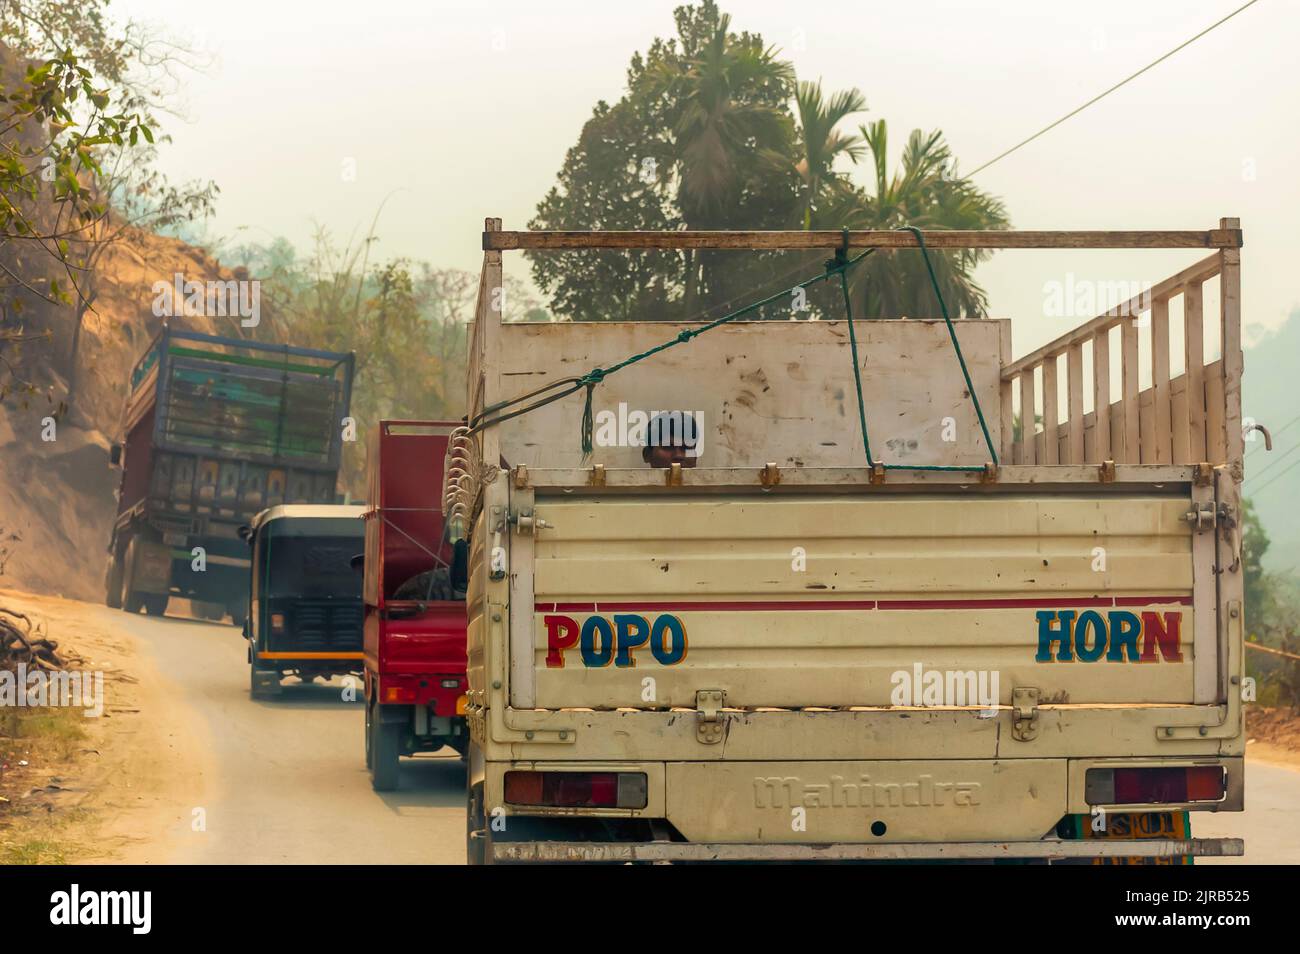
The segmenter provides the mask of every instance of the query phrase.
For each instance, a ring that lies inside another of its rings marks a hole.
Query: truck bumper
[[[880,844],[707,844],[664,842],[632,843],[536,842],[490,843],[494,860],[506,862],[721,862],[936,861],[959,860],[988,862],[1000,860],[1058,861],[1089,858],[1162,858],[1243,856],[1245,843],[1239,838],[1106,841],[1076,841],[1052,840],[978,843]]]

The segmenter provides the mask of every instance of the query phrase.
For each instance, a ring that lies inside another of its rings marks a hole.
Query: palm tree
[[[789,147],[793,137],[791,120],[783,105],[788,100],[794,77],[792,65],[776,58],[775,50],[747,34],[729,34],[731,19],[713,10],[713,26],[699,49],[682,61],[663,61],[653,84],[666,101],[675,103],[673,129],[677,205],[688,230],[745,226],[735,218],[745,198],[772,181],[774,171],[790,169]],[[686,253],[685,306],[687,314],[693,313],[695,298],[718,260],[704,252],[696,259]]]
[[[839,190],[832,210],[837,220],[854,229],[894,229],[906,224],[925,229],[1002,229],[1010,226],[1004,203],[954,174],[952,154],[940,131],[912,131],[902,153],[900,168],[890,176],[887,161],[887,128],[883,119],[859,128],[873,161],[874,192]],[[879,250],[853,269],[854,314],[859,317],[940,317],[940,311],[921,254],[908,250]],[[951,317],[985,317],[988,295],[971,277],[976,266],[992,254],[989,250],[967,249],[928,252]]]
[[[772,91],[779,93],[793,81],[793,67],[777,59],[774,50],[729,34],[730,15],[720,15],[713,33],[698,54],[687,60],[684,71],[667,77],[676,90],[679,106],[674,131],[679,164],[679,205],[690,228],[715,228],[741,189],[746,173],[753,168],[754,160],[770,160],[789,140],[789,118],[776,104]]]
[[[843,119],[866,108],[865,96],[855,87],[835,94],[826,102],[820,82],[799,82],[796,92],[796,103],[802,137],[801,148],[802,155],[796,168],[803,182],[804,200],[803,229],[812,229],[816,209],[823,189],[834,177],[833,163],[842,156],[846,156],[855,164],[862,155],[864,139],[858,134],[844,134],[835,128]]]

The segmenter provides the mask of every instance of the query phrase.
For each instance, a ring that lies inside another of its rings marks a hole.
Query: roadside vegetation
[[[1242,563],[1245,576],[1245,594],[1247,641],[1276,651],[1272,653],[1247,648],[1246,659],[1247,675],[1256,680],[1258,704],[1265,707],[1285,706],[1300,718],[1300,583],[1293,572],[1270,572],[1263,567],[1263,560],[1270,547],[1269,534],[1258,519],[1251,503],[1247,499],[1243,507]]]
[[[479,275],[464,270],[435,268],[426,263],[402,259],[374,262],[370,253],[377,236],[374,225],[364,239],[341,242],[321,229],[309,253],[300,253],[284,238],[268,244],[216,245],[222,260],[235,266],[237,275],[254,276],[261,281],[262,321],[246,333],[255,339],[356,354],[351,416],[358,422],[355,440],[346,443],[340,481],[355,496],[364,495],[368,431],[375,422],[384,418],[457,420],[463,413],[468,336],[478,292]],[[504,312],[507,320],[547,320],[534,297],[522,283],[507,280]]]
[[[82,808],[53,810],[50,797],[61,790],[62,773],[74,771],[76,758],[86,742],[85,721],[81,709],[56,707],[18,708],[0,706],[0,864],[61,864],[66,862],[68,854],[67,830],[87,817],[87,810]]]
[[[155,144],[167,141],[156,129],[179,72],[197,64],[188,50],[133,23],[118,29],[108,15],[109,0],[5,0],[0,3],[0,399],[25,407],[34,400],[60,414],[75,395],[82,326],[97,297],[97,266],[104,253],[134,228],[160,229],[206,214],[217,191],[213,183],[171,184],[154,168]]]

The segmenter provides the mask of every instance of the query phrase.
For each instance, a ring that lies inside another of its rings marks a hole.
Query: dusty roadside
[[[1269,707],[1250,705],[1246,709],[1247,747],[1247,756],[1252,759],[1300,771],[1300,713],[1287,707]]]
[[[202,806],[212,776],[207,765],[207,727],[180,698],[180,689],[158,672],[134,636],[114,624],[114,611],[101,606],[0,588],[0,605],[40,620],[61,649],[81,656],[84,670],[103,672],[103,715],[87,718],[79,710],[57,710],[38,716],[24,712],[27,722],[21,737],[0,739],[0,799],[0,849],[0,863],[144,863],[169,856],[168,846],[189,830],[191,819],[178,806]]]

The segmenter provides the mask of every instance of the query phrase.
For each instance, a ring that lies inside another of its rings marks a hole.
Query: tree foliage
[[[890,173],[888,162],[888,129],[883,119],[860,128],[870,156],[871,189],[843,191],[835,208],[838,220],[851,229],[895,229],[908,224],[924,229],[1004,229],[1010,225],[1003,203],[955,175],[955,161],[940,131],[912,131],[904,147],[899,167]],[[879,250],[861,264],[853,276],[855,314],[870,318],[939,317],[941,313],[921,253],[909,250]],[[975,267],[993,253],[985,249],[931,250],[929,256],[951,317],[983,318],[987,311],[987,294],[972,278]]]
[[[0,399],[16,391],[27,397],[39,386],[18,372],[18,359],[24,345],[50,338],[49,328],[27,331],[24,313],[31,308],[76,309],[67,355],[69,372],[75,372],[81,320],[96,298],[95,271],[102,249],[118,239],[125,225],[159,228],[181,216],[205,213],[216,190],[211,184],[178,188],[170,186],[153,168],[156,117],[163,85],[156,81],[184,59],[181,48],[153,38],[132,24],[120,31],[109,24],[106,0],[5,0],[0,3],[0,273]]]
[[[362,240],[341,243],[319,228],[311,252],[302,257],[282,238],[264,246],[252,244],[233,249],[227,258],[241,261],[240,270],[257,276],[262,283],[262,323],[252,332],[258,339],[355,354],[355,369],[351,415],[358,423],[358,440],[345,450],[341,481],[355,496],[364,492],[368,429],[384,418],[459,420],[464,414],[464,385],[469,331],[479,287],[479,275],[456,269],[441,269],[399,258],[375,263],[370,255],[378,239],[373,228]],[[537,313],[538,303],[517,281],[506,279],[505,320],[526,320]]]
[[[896,173],[888,174],[886,126],[882,120],[846,133],[840,123],[866,109],[866,98],[856,88],[827,94],[819,81],[798,83],[792,67],[757,34],[737,32],[712,0],[675,10],[675,36],[655,39],[645,54],[635,54],[627,72],[627,92],[616,104],[598,103],[560,170],[557,183],[540,202],[530,228],[648,230],[703,229],[890,228],[909,223],[926,228],[1003,228],[1009,225],[1003,204],[955,175],[953,158],[940,133],[912,132]],[[817,273],[826,255],[783,252],[715,252],[538,252],[529,254],[536,283],[548,294],[553,312],[577,320],[691,320],[717,317]],[[936,316],[940,313],[918,252],[871,255],[856,272],[853,287],[855,314],[868,317]],[[971,276],[984,251],[932,252],[942,290],[954,316],[983,316],[988,298]],[[843,305],[835,289],[819,285],[807,295],[812,312],[839,318]],[[865,188],[854,183],[844,168],[870,155],[873,175]],[[766,317],[791,318],[790,306],[770,307]]]
[[[793,73],[757,35],[731,32],[729,19],[711,2],[675,10],[676,37],[654,40],[646,54],[634,56],[628,71],[628,93],[617,104],[598,103],[576,146],[569,151],[557,185],[542,199],[531,229],[653,229],[765,228],[793,221],[799,213],[800,186],[791,151],[796,128],[788,105],[794,90]],[[755,285],[770,275],[775,254],[697,253],[539,253],[531,256],[534,279],[550,296],[554,313],[580,320],[678,319],[716,315],[747,302]]]
[[[858,89],[852,89],[833,94],[827,99],[820,82],[799,82],[796,95],[802,151],[796,168],[803,182],[804,229],[828,227],[818,214],[829,192],[832,202],[837,194],[845,191],[845,184],[836,174],[834,166],[837,160],[845,157],[855,164],[863,154],[863,138],[856,134],[846,134],[838,128],[840,123],[851,115],[866,110],[866,99]]]

